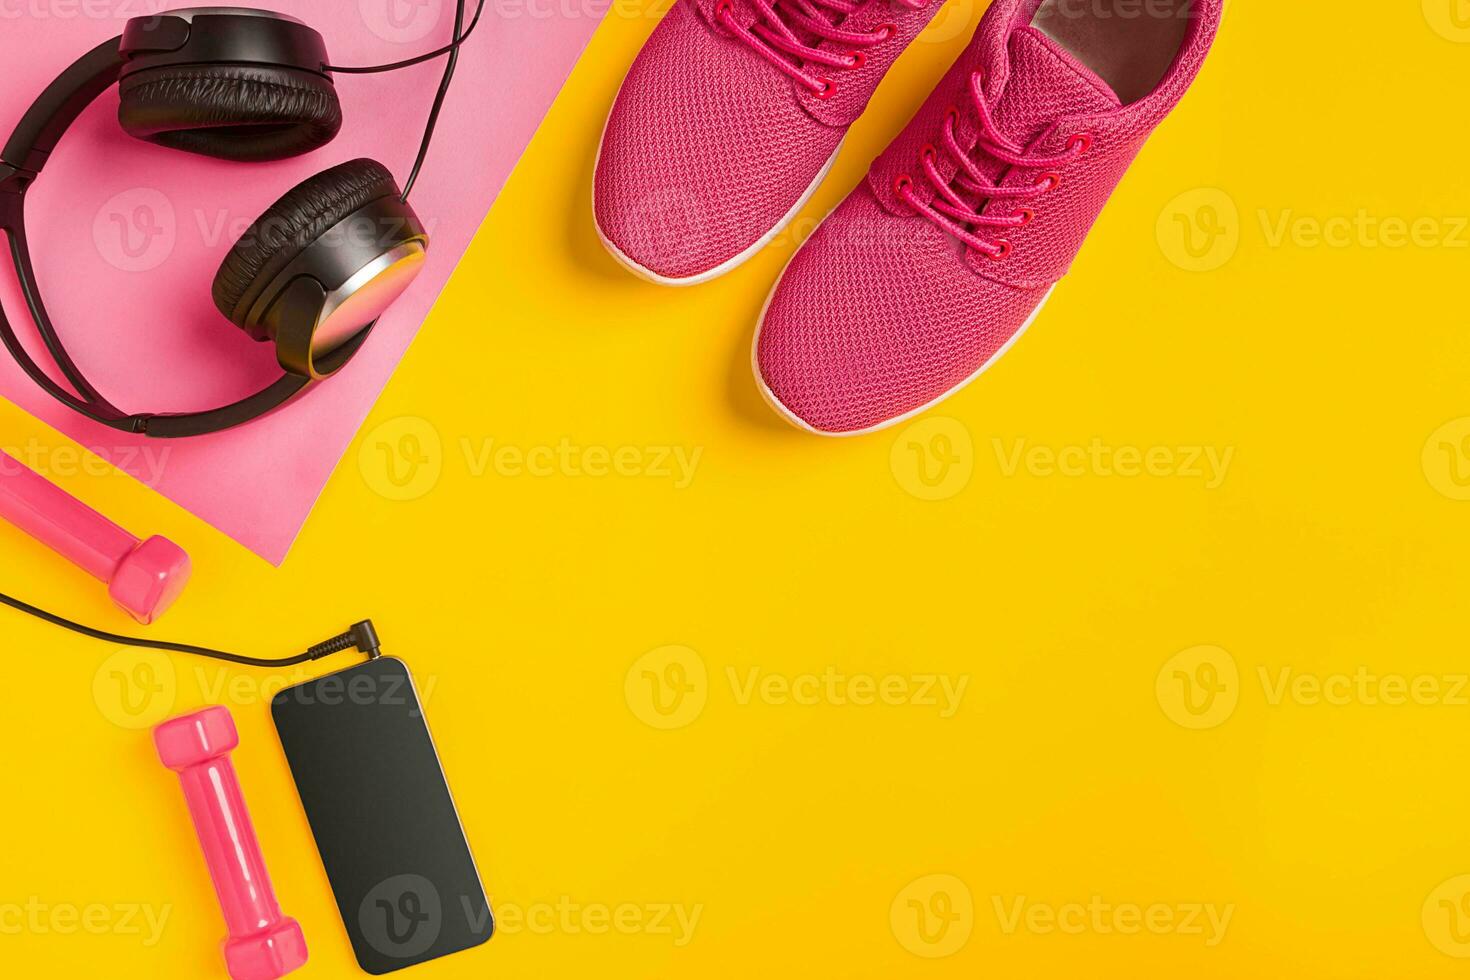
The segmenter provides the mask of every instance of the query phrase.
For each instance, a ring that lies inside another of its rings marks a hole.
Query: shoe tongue
[[[1121,107],[1121,102],[1105,82],[1056,41],[1035,27],[1027,25],[1016,29],[1008,39],[1009,75],[994,112],[997,125],[1006,136],[1025,146],[1051,124],[1065,117],[1110,111]]]

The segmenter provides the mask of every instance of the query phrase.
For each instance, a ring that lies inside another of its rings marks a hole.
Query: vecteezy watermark
[[[130,730],[140,730],[153,727],[171,714],[177,698],[178,678],[172,661],[165,653],[128,647],[118,649],[103,661],[94,673],[92,687],[93,699],[103,717],[119,727]]]
[[[84,20],[126,20],[131,18],[157,15],[170,5],[169,0],[0,0],[0,22],[26,19],[63,21]]]
[[[423,498],[437,486],[444,468],[444,454],[442,440],[437,429],[426,420],[418,417],[406,416],[385,421],[377,426],[364,437],[358,452],[359,471],[369,488],[388,500],[407,501]]]
[[[211,703],[246,705],[265,703],[290,703],[300,705],[415,706],[413,713],[417,717],[432,697],[439,683],[436,675],[420,675],[416,682],[398,673],[377,674],[365,673],[333,674],[322,677],[290,671],[258,676],[245,676],[222,669],[195,665],[191,671],[193,681],[205,699]]]
[[[395,675],[352,674],[349,678],[333,675],[309,685],[316,675],[302,667],[245,674],[225,667],[197,663],[178,668],[166,653],[123,646],[102,661],[93,675],[93,701],[104,718],[123,729],[138,730],[153,727],[173,713],[181,685],[208,703],[241,706],[269,704],[279,696],[301,704],[358,704],[399,705],[412,704],[416,695],[421,709],[431,700],[438,685],[437,675],[420,675],[411,688],[406,678]]]
[[[1421,924],[1427,938],[1436,949],[1448,956],[1456,958],[1470,958],[1470,874],[1460,874],[1442,882],[1429,893],[1421,907]]]
[[[890,450],[890,469],[899,486],[919,500],[936,501],[952,498],[965,489],[973,475],[975,460],[974,443],[968,428],[957,419],[941,416],[933,416],[918,421],[903,429],[895,439]]]
[[[1200,902],[1112,902],[1094,894],[1084,901],[1056,903],[1034,901],[1025,896],[991,895],[991,902],[1001,932],[1006,935],[1024,932],[1036,935],[1070,935],[1131,936],[1140,935],[1196,937],[1202,939],[1204,946],[1213,948],[1224,940],[1235,911],[1235,905]]]
[[[1260,664],[1243,676],[1253,679],[1265,707],[1431,707],[1470,708],[1470,672],[1384,672],[1362,664],[1340,671],[1307,671],[1292,666]],[[1167,717],[1184,728],[1199,729],[1217,728],[1232,716],[1247,686],[1235,658],[1223,648],[1208,645],[1192,647],[1172,656],[1160,669],[1155,680],[1156,699]]]
[[[423,40],[437,27],[448,11],[453,12],[455,0],[358,0],[358,10],[364,25],[375,35],[383,40],[397,44],[410,44]],[[449,16],[452,24],[452,12]]]
[[[1258,213],[1263,239],[1267,247],[1280,248],[1288,245],[1302,249],[1325,248],[1338,249],[1463,249],[1470,248],[1470,216],[1417,216],[1377,215],[1362,207],[1352,213],[1322,216],[1297,214],[1293,209],[1288,208],[1273,212],[1262,208]]]
[[[1431,29],[1442,37],[1456,43],[1470,43],[1470,0],[1421,0],[1425,18]]]
[[[1334,214],[1303,214],[1292,208],[1255,208],[1260,244],[1269,249],[1454,250],[1470,249],[1470,215],[1427,215],[1379,214],[1365,208]],[[1186,271],[1205,272],[1221,268],[1235,256],[1247,230],[1235,197],[1220,188],[1199,188],[1179,194],[1161,209],[1156,231],[1161,251],[1174,265]]]
[[[702,656],[687,646],[669,645],[653,649],[639,657],[630,667],[625,676],[624,697],[634,715],[651,727],[668,730],[684,727],[696,720],[703,712],[709,696],[708,670]]]
[[[788,674],[766,671],[759,667],[739,669],[727,665],[725,673],[736,703],[743,706],[758,703],[774,706],[803,706],[863,707],[874,706],[931,708],[943,719],[952,718],[959,710],[970,680],[970,676],[930,673],[850,674],[830,665],[819,672]]]
[[[816,671],[791,673],[770,671],[758,666],[726,666],[722,673],[733,704],[740,706],[863,708],[877,707],[910,708],[934,711],[940,719],[951,719],[960,709],[971,678],[967,675],[895,672],[880,674],[846,671],[832,664]],[[711,694],[711,674],[703,657],[688,646],[673,645],[656,648],[639,657],[625,674],[624,695],[632,713],[655,729],[685,728],[702,714]]]
[[[214,253],[231,244],[247,246],[258,240],[291,241],[304,245],[314,241],[324,248],[335,249],[397,243],[405,236],[406,220],[400,217],[358,218],[343,222],[320,236],[308,236],[306,229],[294,227],[281,220],[222,208],[210,210],[194,208],[191,222],[180,216],[171,198],[158,187],[138,186],[118,192],[96,210],[92,226],[92,240],[99,256],[112,267],[126,273],[145,273],[160,267],[178,251],[181,240],[187,238],[188,244]],[[430,236],[434,235],[439,217],[425,213],[419,219]],[[197,249],[189,246],[182,252],[197,255]]]
[[[459,905],[447,908],[432,880],[416,874],[400,874],[381,881],[364,895],[358,910],[358,921],[362,934],[370,946],[385,956],[402,959],[419,956],[432,947],[444,928],[446,913],[461,912],[474,935],[488,935],[493,920],[480,902],[470,896],[459,896]]]
[[[999,475],[1008,478],[1023,474],[1036,478],[1165,479],[1197,482],[1207,491],[1223,485],[1235,456],[1234,447],[1203,444],[1110,444],[1097,436],[1084,443],[1053,445],[1034,443],[1025,438],[991,437],[990,445]],[[962,492],[970,483],[977,463],[975,442],[968,428],[957,419],[939,416],[919,420],[901,431],[890,447],[890,469],[899,486],[916,498],[928,501],[946,500]]]
[[[159,942],[173,909],[172,904],[156,905],[145,903],[95,903],[48,902],[36,895],[19,902],[0,902],[0,935],[14,936],[26,934],[70,936],[80,934],[137,937],[144,947],[151,948]]]
[[[943,958],[954,954],[964,947],[971,937],[975,923],[975,912],[972,894],[964,881],[952,874],[931,874],[916,879],[900,890],[890,905],[890,927],[900,945],[914,955],[928,959]]]
[[[1029,443],[1026,439],[1003,440],[994,437],[991,441],[1002,476],[1011,477],[1023,472],[1034,477],[1061,476],[1071,478],[1087,477],[1137,479],[1142,477],[1200,481],[1205,489],[1215,490],[1224,483],[1234,456],[1234,446],[1188,445],[1113,446],[1096,437],[1085,444],[1053,446]]]
[[[1156,226],[1156,238],[1165,257],[1180,269],[1193,272],[1206,272],[1221,268],[1233,258],[1239,247],[1241,232],[1239,209],[1231,195],[1218,188],[1198,188],[1180,194],[1167,203],[1161,211]]]
[[[1421,674],[1380,673],[1362,664],[1348,671],[1322,673],[1299,671],[1290,666],[1269,667],[1257,666],[1256,673],[1266,704],[1274,707],[1289,704],[1300,706],[1470,707],[1470,673]]]
[[[479,479],[491,476],[504,479],[636,479],[667,483],[678,491],[691,486],[703,456],[703,447],[672,444],[583,445],[565,437],[551,443],[528,445],[501,442],[491,437],[477,438],[462,435],[455,444],[459,459],[448,460],[444,441],[436,427],[423,418],[407,416],[384,421],[366,435],[359,447],[358,462],[363,479],[371,489],[387,499],[399,501],[417,500],[429,494],[437,485],[447,464],[455,461],[469,477]]]
[[[109,199],[97,210],[93,224],[93,241],[101,258],[119,271],[131,273],[147,272],[161,265],[172,255],[178,239],[178,227],[174,208],[170,199],[157,189],[149,187],[137,187],[120,192]]]
[[[1156,699],[1166,716],[1182,727],[1193,729],[1207,729],[1220,725],[1232,715],[1239,700],[1240,686],[1238,667],[1229,652],[1217,646],[1203,645],[1183,650],[1168,659],[1158,671],[1155,681]]]
[[[244,216],[226,209],[218,209],[212,212],[196,210],[194,214],[197,235],[201,245],[213,251],[232,243],[241,247],[250,247],[261,241],[279,245],[287,242],[302,247],[313,244],[329,249],[379,246],[388,247],[409,236],[407,219],[400,216],[353,217],[320,234],[312,234],[309,226],[302,228],[280,217],[268,218]],[[431,238],[436,230],[437,219],[425,218],[422,223]]]
[[[22,466],[50,479],[66,479],[79,476],[108,477],[117,475],[119,471],[132,473],[145,482],[154,483],[162,477],[172,453],[172,446],[151,444],[112,447],[94,446],[87,451],[71,445],[50,445],[33,438],[21,446],[0,446],[0,476],[20,474]]]
[[[529,477],[541,479],[555,477],[600,479],[610,477],[669,481],[675,489],[684,490],[692,483],[704,449],[679,445],[579,445],[564,437],[554,444],[526,446],[498,442],[487,438],[476,444],[467,438],[459,441],[471,477],[483,477],[487,472],[506,478]]]
[[[1421,455],[1421,465],[1426,478],[1433,489],[1451,500],[1462,501],[1470,500],[1470,417],[1462,417],[1445,423],[1433,432],[1425,442]]]
[[[667,938],[674,947],[682,948],[690,944],[704,913],[704,905],[666,902],[578,902],[566,895],[552,900],[527,903],[495,902],[495,913],[500,931],[507,934],[554,935],[641,935]]]

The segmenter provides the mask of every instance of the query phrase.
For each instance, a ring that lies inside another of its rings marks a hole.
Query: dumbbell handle
[[[180,781],[230,936],[244,937],[282,920],[282,912],[273,890],[233,765],[227,756],[179,771]]]
[[[191,566],[187,553],[167,539],[157,536],[141,540],[6,454],[0,452],[0,518],[6,519],[107,584],[111,598],[142,623],[150,623],[173,603],[189,578]]]
[[[0,515],[72,561],[100,580],[109,582],[117,566],[141,544],[138,538],[4,453],[0,453]]]
[[[238,734],[227,708],[214,706],[164,722],[153,731],[161,762],[177,773],[228,931],[224,949],[227,967],[234,980],[276,980],[305,963],[309,954],[298,922],[284,915],[276,898],[238,779],[229,754],[238,745]]]

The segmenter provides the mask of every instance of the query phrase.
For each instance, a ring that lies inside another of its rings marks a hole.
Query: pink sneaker
[[[828,217],[788,264],[761,317],[753,352],[759,386],[775,408],[797,426],[820,434],[845,435],[874,431],[916,415],[972,381],[1019,337],[1068,268],[1109,196],[1142,145],[1191,84],[1209,48],[1220,17],[1222,0],[1090,0],[993,0],[971,43],[908,126],[875,162],[866,180]]]
[[[614,256],[640,276],[671,286],[707,281],[738,266],[775,237],[812,194],[833,163],[846,130],[862,112],[888,68],[934,14],[938,0],[677,0],[636,58],[613,105],[602,137],[594,181],[594,214],[601,239]]]

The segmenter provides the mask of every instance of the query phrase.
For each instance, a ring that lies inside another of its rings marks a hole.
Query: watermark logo
[[[941,5],[932,20],[921,30],[916,39],[917,43],[934,43],[941,44],[973,31],[976,20],[975,0],[952,0]]]
[[[437,486],[443,471],[444,456],[441,438],[435,427],[422,417],[404,416],[389,420],[375,427],[362,441],[358,455],[359,470],[370,489],[389,500],[410,501],[423,497]]]
[[[359,907],[358,918],[363,935],[372,947],[386,956],[397,958],[409,958],[421,955],[432,947],[438,937],[444,922],[442,901],[437,889],[429,879],[415,874],[404,874],[391,877],[381,882],[365,895]]]
[[[908,951],[919,957],[934,959],[950,956],[962,949],[970,939],[975,922],[973,897],[967,885],[955,875],[933,874],[916,879],[898,893],[890,907],[890,924],[897,941]]]
[[[523,446],[500,442],[492,438],[483,439],[477,444],[467,437],[458,441],[470,477],[482,478],[489,472],[500,478],[535,478],[604,479],[610,477],[669,481],[675,490],[685,490],[692,484],[703,454],[703,448],[678,445],[580,445],[563,436],[557,443]]]
[[[1421,922],[1426,936],[1434,947],[1446,955],[1455,958],[1470,958],[1470,874],[1462,874],[1446,880],[1436,887],[1426,898],[1421,909]]]
[[[1172,657],[1161,667],[1156,678],[1156,698],[1165,715],[1182,727],[1199,730],[1217,727],[1229,719],[1238,704],[1240,689],[1238,667],[1233,657],[1225,650],[1216,646],[1202,645],[1183,650]]]
[[[54,481],[84,476],[92,478],[110,478],[120,476],[119,472],[133,474],[150,485],[162,478],[171,457],[172,447],[146,445],[113,447],[94,445],[86,449],[70,444],[52,445],[31,437],[24,445],[0,447],[0,476],[11,476],[22,473],[27,469]]]
[[[102,904],[94,903],[82,905],[70,902],[53,903],[31,895],[25,902],[0,902],[0,935],[12,936],[25,934],[71,936],[76,935],[137,937],[146,949],[158,945],[174,906],[131,903]]]
[[[820,673],[811,672],[793,675],[764,671],[758,666],[741,671],[728,665],[725,672],[736,703],[745,707],[757,701],[770,706],[831,707],[912,707],[934,709],[941,719],[950,719],[959,712],[971,676],[930,673],[910,674],[891,673],[879,676],[867,673],[848,674],[831,665]]]
[[[177,695],[177,676],[172,662],[164,653],[123,647],[103,661],[94,675],[92,688],[94,701],[105,718],[120,727],[132,730],[149,728],[164,720],[172,711]]]
[[[1239,247],[1241,232],[1239,209],[1231,195],[1217,188],[1200,188],[1180,194],[1165,206],[1159,216],[1156,228],[1157,241],[1165,257],[1180,269],[1191,272],[1208,272],[1221,268],[1233,258]]]
[[[1008,441],[998,438],[990,440],[1001,475],[1010,478],[1022,472],[1034,477],[1099,478],[1197,480],[1207,490],[1218,489],[1225,481],[1234,457],[1234,447],[1207,445],[1110,445],[1095,437],[1089,443],[1054,446],[1032,443],[1020,438]]]
[[[99,254],[108,264],[123,272],[136,273],[155,269],[169,258],[177,242],[177,226],[175,212],[171,201],[161,192],[152,188],[139,187],[130,189],[113,196],[96,213],[93,225],[93,240]]]
[[[1438,492],[1449,499],[1461,501],[1470,500],[1470,417],[1463,417],[1446,423],[1433,432],[1424,445],[1421,457],[1422,468],[1429,483]]]
[[[1432,29],[1438,34],[1446,39],[1456,43],[1470,43],[1470,0],[1422,0],[1425,18]]]
[[[640,254],[646,246],[657,243],[666,263],[671,267],[698,260],[706,239],[707,222],[701,196],[703,189],[680,183],[660,182],[645,182],[643,192],[623,209],[625,215],[620,241],[634,254]],[[730,232],[736,235],[750,229],[732,228]],[[746,221],[754,221],[753,217],[747,215]]]
[[[1111,902],[1098,895],[1091,895],[1086,902],[1074,901],[1057,904],[1035,901],[1023,895],[1009,898],[994,894],[990,899],[1002,934],[1012,935],[1022,931],[1036,935],[1167,935],[1202,938],[1206,947],[1215,947],[1224,940],[1235,911],[1234,904],[1192,902],[1170,903]]]
[[[890,454],[891,470],[899,486],[918,499],[932,501],[949,499],[963,491],[973,476],[975,456],[972,436],[967,427],[960,421],[951,417],[937,416],[923,419],[910,425],[901,431],[893,443]]]
[[[428,36],[440,22],[442,0],[359,0],[358,9],[365,26],[376,36],[391,43],[404,44],[420,41]]]
[[[652,650],[640,657],[629,669],[625,678],[625,698],[632,712],[642,721],[655,728],[668,730],[686,727],[701,715],[707,702],[709,687],[707,667],[703,659],[696,651],[684,646],[670,645]]]
[[[423,418],[406,416],[384,422],[365,436],[358,450],[358,466],[368,487],[391,501],[412,501],[428,495],[438,484],[448,466],[472,479],[634,479],[665,482],[675,490],[685,490],[692,486],[703,456],[703,447],[666,444],[582,445],[566,437],[542,444],[518,445],[487,437],[460,436],[447,446],[435,426]]]
[[[691,944],[705,905],[661,902],[583,903],[564,895],[552,901],[539,901],[526,904],[496,901],[499,932],[509,935],[582,935],[599,936],[613,934],[624,936],[642,935],[668,938],[677,949]]]

